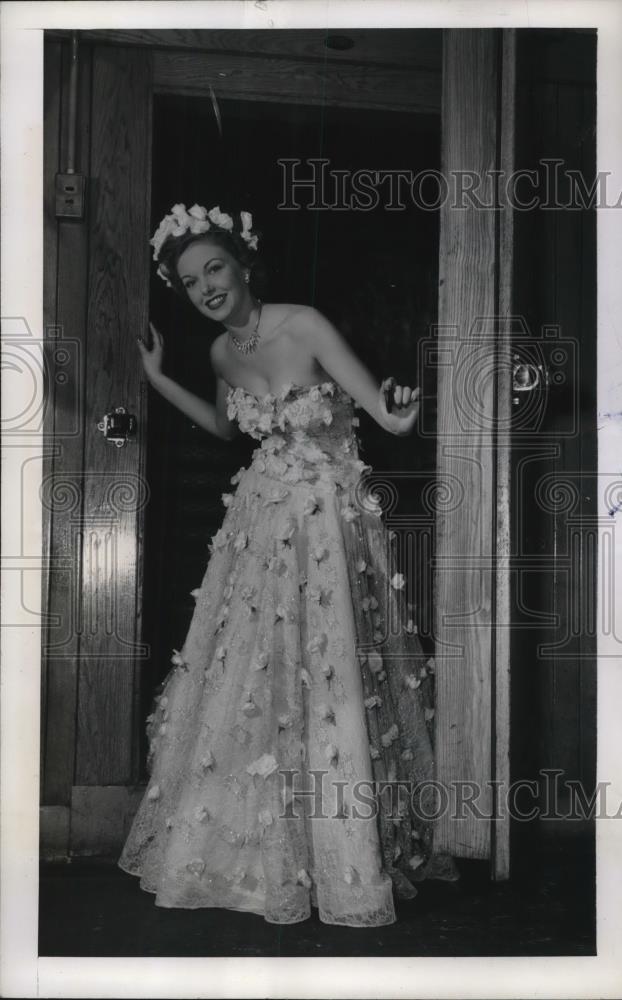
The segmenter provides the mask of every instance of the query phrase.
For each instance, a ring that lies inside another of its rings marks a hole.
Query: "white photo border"
[[[38,958],[38,929],[40,638],[38,630],[25,620],[22,627],[5,627],[2,637],[1,710],[2,714],[0,859],[2,878],[0,909],[0,995],[14,997],[511,997],[554,998],[619,997],[622,989],[622,822],[597,820],[597,957],[448,958]],[[298,0],[175,2],[6,2],[1,9],[2,189],[2,316],[5,329],[8,317],[24,317],[34,338],[42,335],[43,224],[42,219],[43,29],[217,28],[430,27],[496,28],[593,27],[598,29],[597,166],[609,174],[610,191],[622,192],[622,58],[622,4],[614,0],[588,0],[560,3],[556,0],[447,0],[443,4],[429,0]],[[622,474],[622,249],[619,212],[614,208],[597,211],[598,291],[598,429],[599,473]],[[36,490],[22,497],[16,462],[26,456],[41,473],[41,442],[5,441],[2,454],[3,612],[19,605],[20,573],[10,571],[22,559],[32,560],[27,602],[36,613],[39,596],[36,579],[41,547],[41,513]],[[622,801],[620,710],[622,703],[622,661],[615,635],[598,635],[598,781],[609,781],[615,801]],[[3,378],[2,420],[19,410],[25,387]],[[615,545],[615,591],[622,594],[622,543],[618,534]],[[24,518],[23,537],[16,539],[16,517]],[[602,571],[598,583],[601,607]],[[599,495],[599,514],[605,498]]]

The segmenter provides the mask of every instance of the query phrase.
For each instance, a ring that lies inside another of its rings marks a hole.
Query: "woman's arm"
[[[384,395],[385,382],[379,387],[377,381],[348,345],[345,339],[327,318],[314,308],[309,307],[301,311],[297,318],[296,330],[303,339],[307,348],[334,380],[386,431],[401,436],[411,433],[419,411],[419,387],[412,390],[409,386],[396,385],[393,391],[393,408],[391,414],[387,410]]]
[[[195,395],[177,383],[162,372],[163,340],[156,328],[150,323],[153,339],[153,344],[150,350],[140,338],[138,344],[146,375],[151,385],[166,399],[187,416],[197,425],[218,437],[228,441],[234,437],[237,430],[236,426],[228,420],[226,413],[226,399],[227,385],[219,376],[217,383],[217,401],[215,405]]]

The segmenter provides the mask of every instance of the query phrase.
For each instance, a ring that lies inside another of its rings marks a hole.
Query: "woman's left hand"
[[[414,388],[398,385],[394,378],[387,378],[382,382],[379,393],[380,401],[380,409],[387,430],[397,435],[404,436],[411,433],[418,416],[420,404],[420,391],[419,387]],[[389,396],[391,407],[390,412],[387,408],[385,393]]]

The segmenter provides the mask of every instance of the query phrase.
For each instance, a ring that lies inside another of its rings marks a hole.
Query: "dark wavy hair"
[[[187,248],[197,242],[209,242],[215,244],[228,252],[241,266],[249,269],[251,273],[251,280],[258,261],[258,251],[250,249],[247,244],[237,232],[211,228],[208,232],[200,234],[194,234],[189,231],[178,237],[168,236],[161,247],[158,260],[158,265],[171,283],[173,290],[187,302],[188,298],[186,289],[178,274],[177,265],[180,257]]]

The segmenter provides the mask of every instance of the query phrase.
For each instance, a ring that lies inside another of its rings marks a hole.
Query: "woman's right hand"
[[[151,333],[152,346],[149,348],[141,336],[137,338],[137,342],[144,370],[149,381],[154,381],[162,372],[162,367],[164,348],[163,338],[152,322],[149,325]]]

